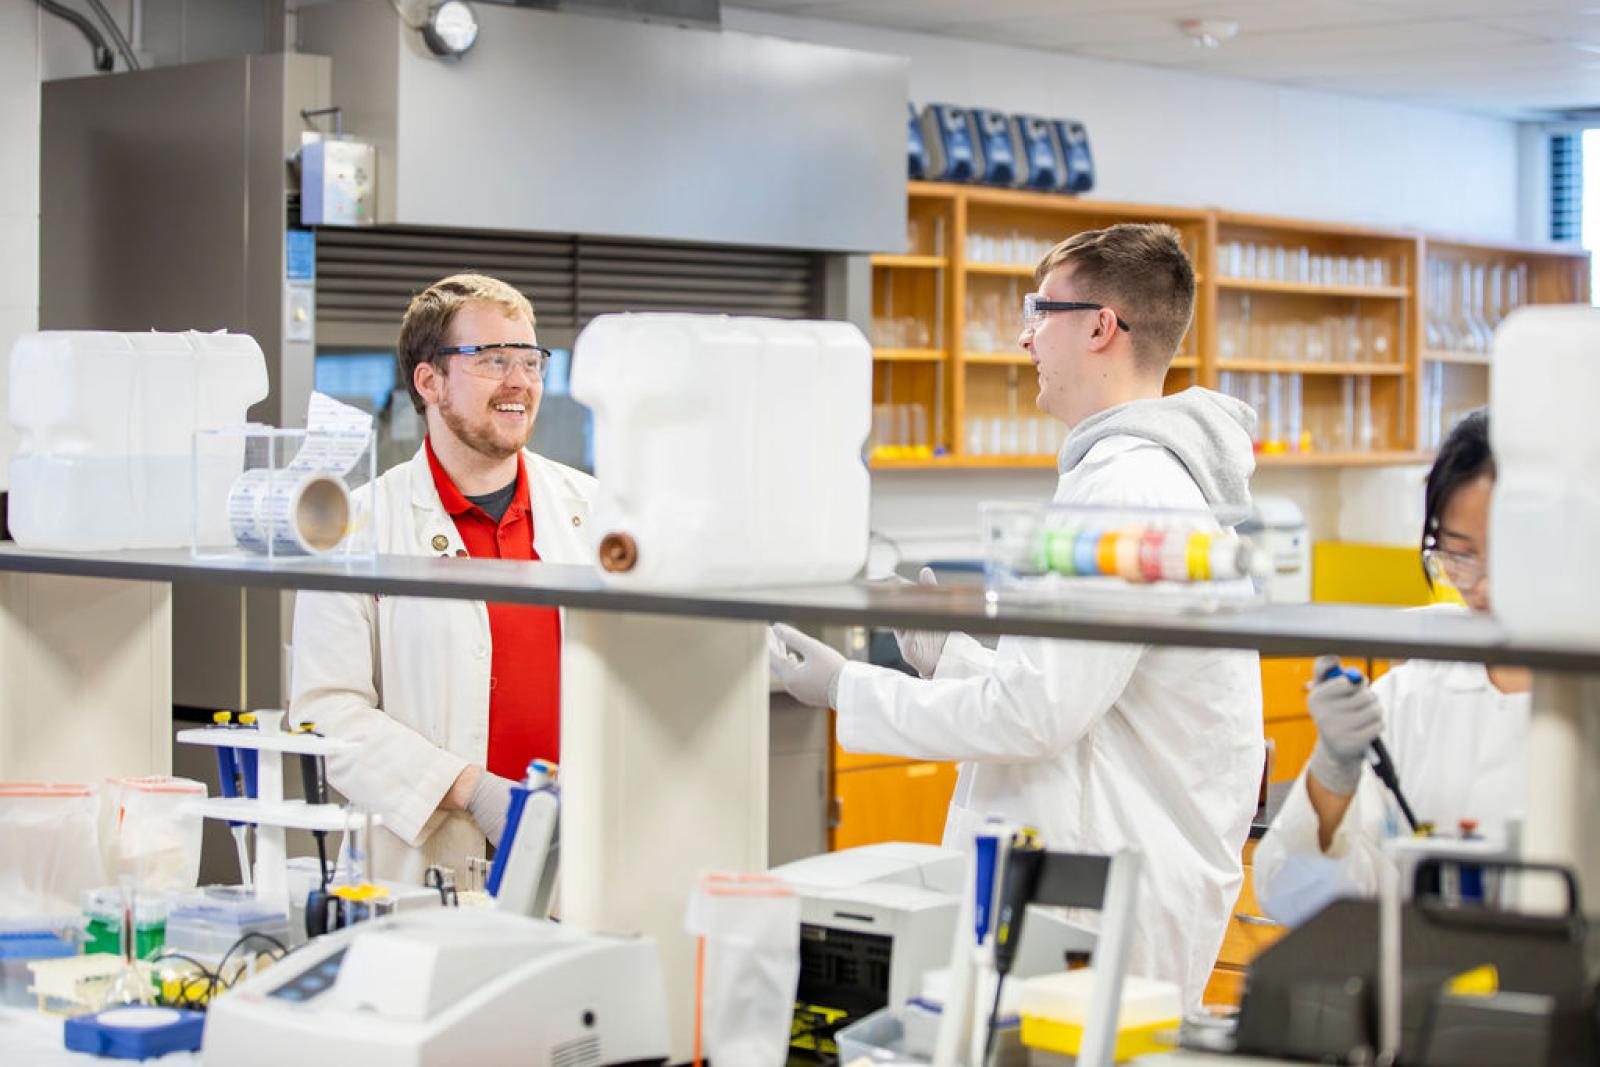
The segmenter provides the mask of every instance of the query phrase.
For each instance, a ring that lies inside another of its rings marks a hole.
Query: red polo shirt
[[[559,763],[560,689],[560,620],[556,608],[487,603],[492,648],[487,768],[492,773],[520,781],[530,760],[538,757]],[[519,454],[516,486],[512,502],[498,523],[462,494],[437,460],[430,442],[425,443],[428,462],[444,509],[450,514],[470,557],[527,560],[540,559],[533,547],[534,531],[526,469]]]

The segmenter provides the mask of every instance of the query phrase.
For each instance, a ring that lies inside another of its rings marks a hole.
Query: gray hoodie
[[[1255,466],[1251,437],[1257,422],[1254,410],[1240,400],[1203,388],[1193,387],[1173,395],[1130,402],[1108,408],[1085,419],[1069,433],[1058,458],[1058,470],[1063,476],[1079,464],[1095,444],[1108,437],[1126,435],[1149,440],[1169,450],[1190,475],[1221,522],[1231,525],[1243,520],[1250,510],[1249,480]]]

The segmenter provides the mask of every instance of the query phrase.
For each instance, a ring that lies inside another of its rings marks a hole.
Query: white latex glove
[[[1318,740],[1308,762],[1309,772],[1330,792],[1347,797],[1355,793],[1370,744],[1381,734],[1383,709],[1380,702],[1365,681],[1357,683],[1341,674],[1314,684],[1308,699],[1309,710],[1318,730]],[[1330,669],[1340,664],[1336,656],[1323,656],[1314,661],[1314,678],[1322,678]]]
[[[924,630],[909,630],[893,629],[893,633],[898,645],[902,658],[924,678],[932,677],[949,636],[948,632]],[[938,584],[932,568],[924,566],[919,572],[917,585],[932,586]]]
[[[835,702],[839,677],[847,661],[836,649],[785,624],[773,624],[768,633],[769,661],[772,674],[793,697],[802,703],[815,707],[833,707]]]
[[[491,844],[498,847],[505,827],[511,798],[512,781],[484,770],[480,776],[466,805],[466,810]]]

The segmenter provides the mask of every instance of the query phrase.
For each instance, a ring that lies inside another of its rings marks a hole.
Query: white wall
[[[0,145],[6,146],[0,152],[0,490],[8,487],[9,458],[15,445],[6,406],[8,376],[4,371],[12,346],[19,336],[37,329],[38,317],[40,99],[39,20],[36,5],[19,1],[0,4]]]
[[[949,102],[1080,119],[1087,124],[1097,167],[1096,197],[1124,201],[1234,209],[1267,214],[1421,228],[1448,234],[1513,240],[1517,235],[1518,147],[1515,123],[1378,101],[949,38],[725,8],[725,27],[909,57],[912,100],[919,104]]]

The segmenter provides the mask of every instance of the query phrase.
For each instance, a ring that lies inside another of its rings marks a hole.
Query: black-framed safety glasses
[[[1090,302],[1045,300],[1039,293],[1029,293],[1024,296],[1023,313],[1023,329],[1036,328],[1046,314],[1052,312],[1086,310],[1106,310],[1105,304]],[[1118,328],[1126,332],[1131,332],[1130,325],[1114,313]]]

